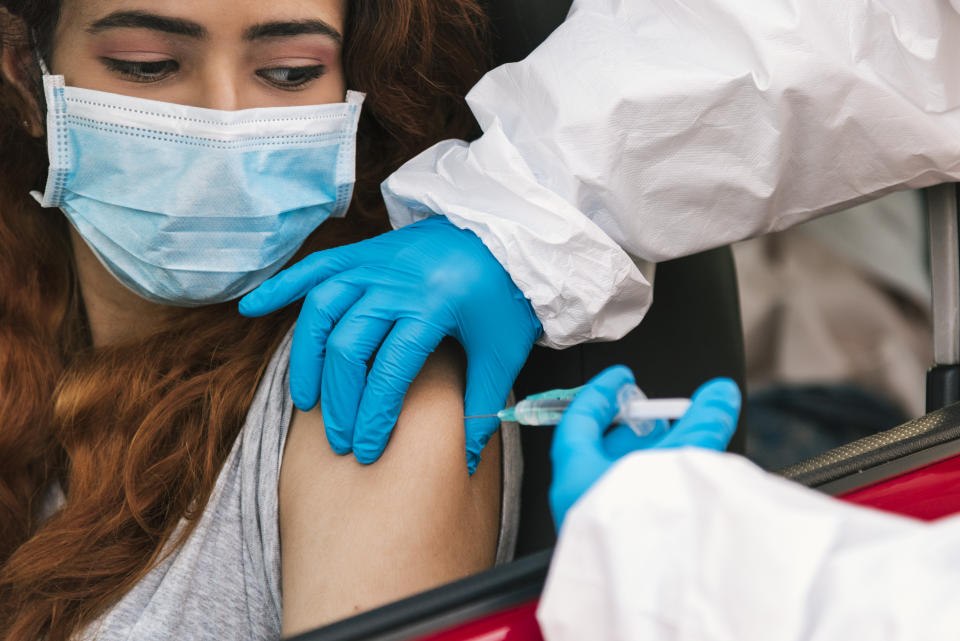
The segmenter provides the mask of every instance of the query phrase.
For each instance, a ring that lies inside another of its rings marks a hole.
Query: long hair
[[[243,319],[233,303],[173,312],[163,328],[144,340],[94,349],[77,286],[67,226],[60,212],[40,209],[26,193],[43,187],[47,163],[44,141],[32,139],[22,125],[25,105],[13,87],[0,82],[0,638],[26,641],[67,639],[100,615],[149,571],[165,552],[185,539],[205,506],[220,469],[244,421],[266,363],[299,311],[294,307],[262,319]],[[389,229],[378,184],[409,157],[442,138],[469,136],[475,126],[462,97],[486,69],[485,18],[477,0],[349,0],[344,56],[348,87],[368,93],[359,128],[356,195],[346,219],[326,221],[308,240],[295,260],[312,251],[365,238]],[[37,37],[40,50],[49,52],[61,0],[0,0],[0,21],[15,16]],[[47,493],[58,485],[66,491],[66,503],[45,521],[41,517]],[[0,46],[16,46],[15,34],[0,32]],[[185,518],[184,535],[173,535]]]

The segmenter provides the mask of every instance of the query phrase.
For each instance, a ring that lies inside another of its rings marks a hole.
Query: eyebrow
[[[342,34],[324,21],[312,19],[314,20],[284,21],[272,22],[256,25],[245,30],[243,38],[250,41],[267,38],[273,38],[290,37],[308,34],[324,35],[332,39],[338,44],[342,44]]]
[[[108,30],[122,28],[135,28],[146,29],[198,39],[206,39],[209,34],[206,28],[199,24],[185,19],[169,17],[142,11],[118,11],[96,21],[87,28],[88,33],[97,34]],[[308,20],[280,21],[264,23],[247,28],[242,37],[248,41],[270,38],[280,38],[311,34],[323,35],[332,39],[338,44],[342,44],[342,34],[323,20],[310,19]]]
[[[163,16],[141,11],[118,11],[96,21],[87,28],[87,33],[96,34],[109,30],[120,28],[138,28],[151,30],[198,39],[205,39],[208,35],[208,31],[200,24],[182,19]]]

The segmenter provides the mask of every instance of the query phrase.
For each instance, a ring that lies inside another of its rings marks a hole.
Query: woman
[[[459,98],[482,71],[481,12],[472,0],[375,2],[371,0],[2,0],[0,72],[0,637],[5,639],[132,638],[270,638],[303,630],[488,567],[510,537],[501,527],[500,441],[493,439],[475,476],[463,469],[462,366],[448,350],[434,356],[410,392],[383,462],[369,469],[329,452],[319,412],[294,412],[284,382],[293,312],[258,320],[242,319],[229,302],[292,258],[278,250],[266,256],[277,235],[254,227],[275,222],[285,234],[308,213],[317,221],[346,207],[351,192],[342,160],[352,152],[357,95],[344,102],[346,88],[368,93],[356,138],[358,175],[350,215],[310,233],[297,255],[377,234],[387,226],[377,186],[403,159],[441,138],[466,134],[471,123]],[[330,206],[315,206],[309,181],[266,182],[312,170],[331,179]],[[166,208],[213,203],[236,217],[165,219]],[[291,210],[268,219],[241,218],[240,209],[288,200]],[[337,150],[335,171],[298,147],[305,138]],[[248,255],[252,237],[263,263],[226,266],[227,256]],[[310,134],[328,114],[339,129]],[[206,264],[205,273],[186,270],[179,260]],[[207,138],[192,133],[206,128],[226,134]],[[162,131],[142,124],[162,120]],[[303,120],[303,134],[290,133]]]

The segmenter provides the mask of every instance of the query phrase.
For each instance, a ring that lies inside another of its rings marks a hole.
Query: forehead
[[[115,12],[141,12],[187,20],[201,24],[212,34],[225,36],[242,33],[251,26],[268,22],[306,20],[322,20],[342,33],[346,18],[346,0],[63,0],[60,27],[86,29],[95,22]]]

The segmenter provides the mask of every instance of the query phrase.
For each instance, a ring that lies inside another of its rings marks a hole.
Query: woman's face
[[[47,61],[52,73],[64,75],[67,85],[192,106],[224,110],[343,102],[346,91],[341,52],[347,0],[64,0],[62,16],[54,36],[52,59]]]

